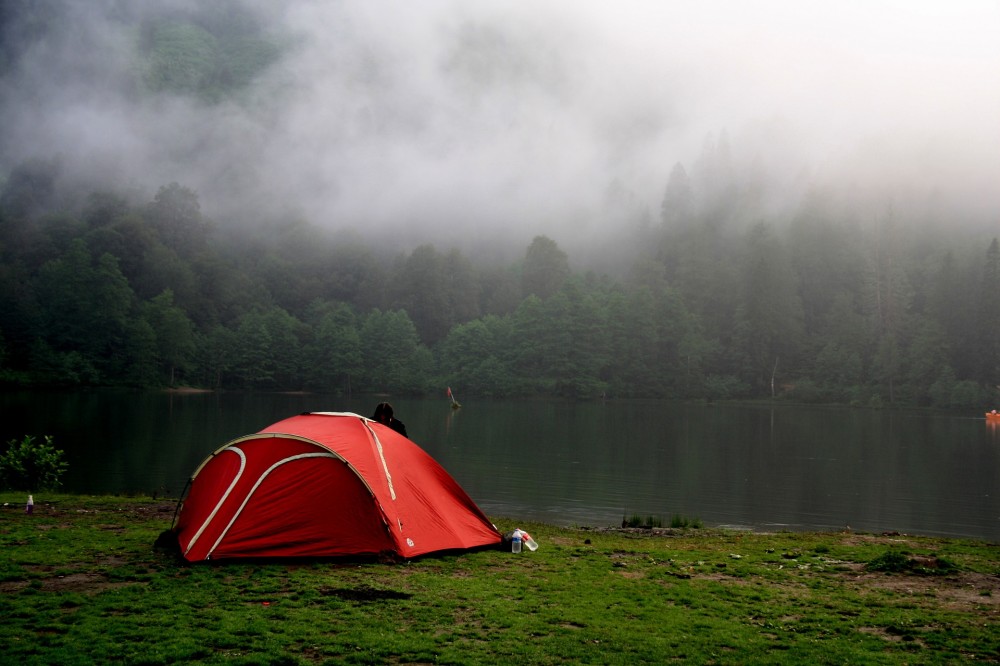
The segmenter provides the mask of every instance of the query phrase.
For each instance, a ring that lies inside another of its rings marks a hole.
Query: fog
[[[331,229],[353,229],[403,245],[424,242],[467,244],[505,238],[523,246],[537,233],[548,233],[561,243],[613,234],[619,225],[644,219],[656,225],[667,179],[678,162],[694,175],[706,146],[726,145],[736,174],[749,174],[765,184],[757,217],[779,219],[795,209],[804,194],[821,188],[877,208],[933,200],[945,223],[1000,224],[1000,4],[996,0],[823,2],[711,0],[706,2],[456,1],[391,2],[298,0],[241,2],[282,49],[280,58],[235,94],[213,102],[181,93],[135,94],[137,14],[196,11],[200,2],[46,2],[65,16],[41,35],[22,22],[5,21],[3,78],[0,82],[0,173],[30,158],[59,159],[62,178],[92,186],[128,187],[148,195],[173,180],[198,192],[204,212],[222,225],[255,225],[294,217]]]

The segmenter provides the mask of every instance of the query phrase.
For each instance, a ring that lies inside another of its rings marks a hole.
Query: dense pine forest
[[[732,210],[684,214],[688,190],[683,166],[674,171],[657,225],[634,224],[621,233],[642,237],[630,266],[620,276],[573,269],[573,259],[546,235],[525,239],[524,257],[507,265],[471,261],[460,250],[427,244],[389,256],[356,237],[328,233],[302,220],[251,235],[220,231],[202,212],[196,192],[175,183],[161,187],[152,201],[136,202],[113,192],[91,192],[76,209],[63,207],[51,162],[21,165],[8,176],[0,199],[2,378],[9,385],[124,386],[433,394],[451,385],[464,396],[764,398],[871,405],[916,405],[946,408],[983,406],[993,400],[998,377],[1000,246],[995,238],[947,237],[931,230],[911,231],[889,211],[874,226],[834,214],[808,199],[782,230],[762,220],[740,229],[726,223],[739,205],[740,187],[733,188]]]
[[[222,200],[204,185],[172,181],[135,186],[148,173],[108,178],[81,169],[76,152],[44,151],[32,158],[12,158],[13,137],[4,137],[0,183],[0,382],[7,386],[195,387],[220,390],[362,392],[414,395],[441,394],[450,385],[462,398],[532,396],[594,398],[775,399],[812,403],[976,409],[993,406],[1000,381],[1000,251],[994,219],[936,203],[933,191],[823,186],[804,177],[779,187],[757,166],[732,159],[737,150],[724,130],[707,138],[698,159],[660,165],[669,175],[657,200],[644,202],[619,181],[612,181],[577,233],[573,219],[562,220],[559,233],[512,224],[506,252],[476,246],[467,232],[460,244],[416,229],[389,245],[358,221],[354,232],[302,215],[273,216],[269,211],[218,214],[203,202]],[[112,2],[124,65],[106,78],[126,99],[153,107],[178,98],[201,109],[256,104],[251,86],[295,45],[294,35],[276,32],[230,1],[201,8],[132,12]],[[43,37],[75,26],[72,5],[49,0],[8,4],[0,13],[0,71],[11,90],[29,73],[23,63]],[[88,74],[105,55],[80,48],[78,75]]]

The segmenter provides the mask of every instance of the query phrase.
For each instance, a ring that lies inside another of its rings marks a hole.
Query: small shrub
[[[890,550],[867,563],[866,568],[872,571],[881,571],[893,573],[913,573],[925,575],[942,574],[954,572],[958,568],[955,564],[948,560],[936,557],[911,557],[899,551]]]
[[[54,447],[52,436],[45,436],[43,442],[36,442],[33,436],[27,435],[20,441],[10,439],[7,443],[7,449],[0,457],[0,485],[8,489],[31,492],[58,488],[61,484],[61,478],[69,465],[63,460],[64,452]]]
[[[910,568],[909,559],[906,555],[898,551],[894,551],[890,550],[875,558],[868,562],[866,568],[872,571],[881,571],[893,573],[897,573],[906,571]]]

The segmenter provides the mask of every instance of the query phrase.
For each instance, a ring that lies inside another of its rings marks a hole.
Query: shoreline
[[[538,520],[486,514],[498,528],[502,525],[530,525],[534,529],[542,528],[547,530],[604,535],[615,535],[633,538],[671,538],[706,539],[722,537],[766,537],[783,536],[804,538],[811,537],[830,536],[893,540],[917,539],[943,542],[980,544],[987,547],[999,547],[1000,541],[983,537],[933,534],[895,530],[865,531],[846,527],[837,529],[777,530],[745,526],[711,525],[675,527],[669,526],[622,526],[617,524],[599,525],[568,525]],[[91,507],[95,510],[132,510],[141,514],[158,514],[173,513],[181,498],[166,496],[139,494],[130,495],[65,493],[61,492],[33,491],[35,513],[44,512],[46,506],[58,512],[72,505]],[[24,512],[28,492],[0,490],[0,514]]]

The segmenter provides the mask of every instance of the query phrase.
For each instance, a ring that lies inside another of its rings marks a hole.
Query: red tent
[[[317,557],[393,553],[406,559],[436,551],[471,548],[501,543],[502,535],[451,476],[419,446],[389,428],[366,418],[350,413],[307,413],[280,421],[258,433],[232,440],[207,458],[193,474],[188,494],[181,505],[174,529],[183,557],[189,561],[250,557]]]

